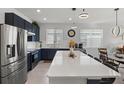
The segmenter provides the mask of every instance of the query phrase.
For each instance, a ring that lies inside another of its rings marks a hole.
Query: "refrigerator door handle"
[[[20,40],[20,56],[22,56],[22,32],[20,32],[20,38],[19,36]]]
[[[12,47],[11,51],[12,50],[11,52],[13,58],[14,56],[15,58],[15,43]]]
[[[19,30],[19,47],[20,47],[19,51],[20,55],[18,56],[21,56],[21,32]]]
[[[17,37],[17,53],[19,57],[20,55],[20,32],[18,32]]]

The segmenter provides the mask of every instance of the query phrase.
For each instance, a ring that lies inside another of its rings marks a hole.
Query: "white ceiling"
[[[88,11],[89,17],[88,19],[81,19],[78,17],[81,12],[82,12],[82,8],[77,8],[77,10],[76,11],[72,11],[71,8],[38,8],[42,11],[39,13],[36,12],[37,8],[16,8],[17,10],[21,12],[25,15],[30,18],[34,21],[37,21],[39,23],[74,23],[72,22],[79,23],[114,23],[115,21],[115,12],[113,8],[86,8],[87,13]],[[124,8],[120,8],[119,13],[119,17],[118,15],[119,19],[119,23],[123,24],[124,22]],[[44,17],[48,19],[45,22],[43,19]],[[71,16],[72,20],[70,22],[69,19]]]

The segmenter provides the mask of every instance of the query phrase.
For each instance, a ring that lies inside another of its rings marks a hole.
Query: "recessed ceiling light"
[[[48,20],[46,19],[48,18],[43,18],[44,21]]]
[[[40,11],[40,9],[35,10],[39,13]]]
[[[69,18],[70,22],[72,19],[73,18]]]

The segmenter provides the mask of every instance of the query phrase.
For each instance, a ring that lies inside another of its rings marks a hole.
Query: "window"
[[[61,29],[47,29],[46,34],[46,43],[48,47],[58,47],[56,48],[61,47],[62,47],[63,43],[63,30]]]
[[[47,29],[46,34],[46,44],[54,44],[54,36],[55,30],[53,29]]]
[[[83,43],[83,47],[89,48],[94,47],[95,48],[96,47],[97,48],[102,46],[103,32],[103,30],[101,29],[84,29],[80,30],[80,42]]]
[[[58,47],[62,47],[63,45],[63,30],[59,29],[56,29],[55,36],[55,46]]]

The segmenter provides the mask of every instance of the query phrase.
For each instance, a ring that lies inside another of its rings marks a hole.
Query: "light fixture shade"
[[[88,14],[89,13],[81,13],[79,16],[80,19],[87,19],[89,17]]]
[[[120,27],[119,26],[115,26],[112,30],[112,34],[117,37],[118,35],[119,37],[120,31]]]
[[[121,30],[119,25],[118,24],[118,12],[119,8],[115,8],[117,9],[114,9],[115,13],[115,24],[116,24],[114,28],[112,29],[112,33],[115,37],[120,36]]]

